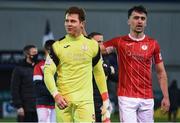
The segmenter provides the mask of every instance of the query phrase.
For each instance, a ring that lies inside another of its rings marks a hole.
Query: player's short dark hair
[[[50,50],[52,46],[55,41],[56,40],[47,40],[44,45],[44,49],[48,51]]]
[[[128,19],[130,17],[133,11],[144,13],[145,13],[147,17],[147,11],[145,7],[141,5],[137,6],[135,6],[129,9],[128,12]]]
[[[88,36],[90,39],[97,35],[104,35],[98,32],[93,32],[88,35]]]
[[[81,8],[73,6],[73,7],[68,8],[65,13],[65,15],[68,14],[78,14],[79,16],[79,20],[81,21],[85,21],[85,12],[83,8]]]
[[[23,49],[23,54],[25,55],[29,54],[30,49],[32,48],[36,48],[36,46],[34,45],[26,45]]]

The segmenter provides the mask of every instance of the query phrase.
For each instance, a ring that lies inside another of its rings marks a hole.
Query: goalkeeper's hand
[[[68,102],[67,101],[64,97],[59,94],[61,93],[55,93],[53,96],[56,103],[59,109],[61,109],[61,110],[66,108],[68,106]]]
[[[111,121],[110,122],[110,118],[112,111],[112,107],[111,103],[109,99],[107,99],[103,101],[103,106],[102,104],[101,111],[102,117],[101,118],[103,123],[110,123]]]

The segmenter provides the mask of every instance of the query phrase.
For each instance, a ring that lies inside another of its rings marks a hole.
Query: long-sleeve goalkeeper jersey
[[[46,85],[50,92],[53,94],[58,92],[69,101],[78,101],[93,100],[93,93],[92,78],[92,74],[93,72],[97,83],[97,85],[103,98],[106,98],[107,91],[107,87],[106,83],[105,76],[102,65],[102,61],[100,55],[100,50],[97,42],[93,40],[87,38],[82,35],[79,36],[75,38],[70,36],[71,35],[66,35],[65,37],[57,41],[52,45],[52,49],[50,54],[48,58],[46,60],[44,71],[44,76]],[[55,85],[54,75],[56,71],[58,75],[56,84]]]

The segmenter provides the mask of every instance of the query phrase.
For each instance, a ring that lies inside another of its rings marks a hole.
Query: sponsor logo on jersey
[[[65,45],[64,48],[66,48],[70,47],[70,45]]]
[[[129,46],[133,45],[133,43],[128,43],[125,45]]]

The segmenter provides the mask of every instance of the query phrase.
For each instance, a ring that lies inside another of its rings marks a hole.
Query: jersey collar
[[[134,40],[135,41],[140,41],[144,40],[145,36],[144,34],[142,38],[135,38],[130,35],[130,32],[128,35],[130,39]]]
[[[67,33],[66,38],[70,40],[68,41],[76,41],[82,39],[84,37],[81,33],[81,35],[77,37],[73,37],[68,34]]]

